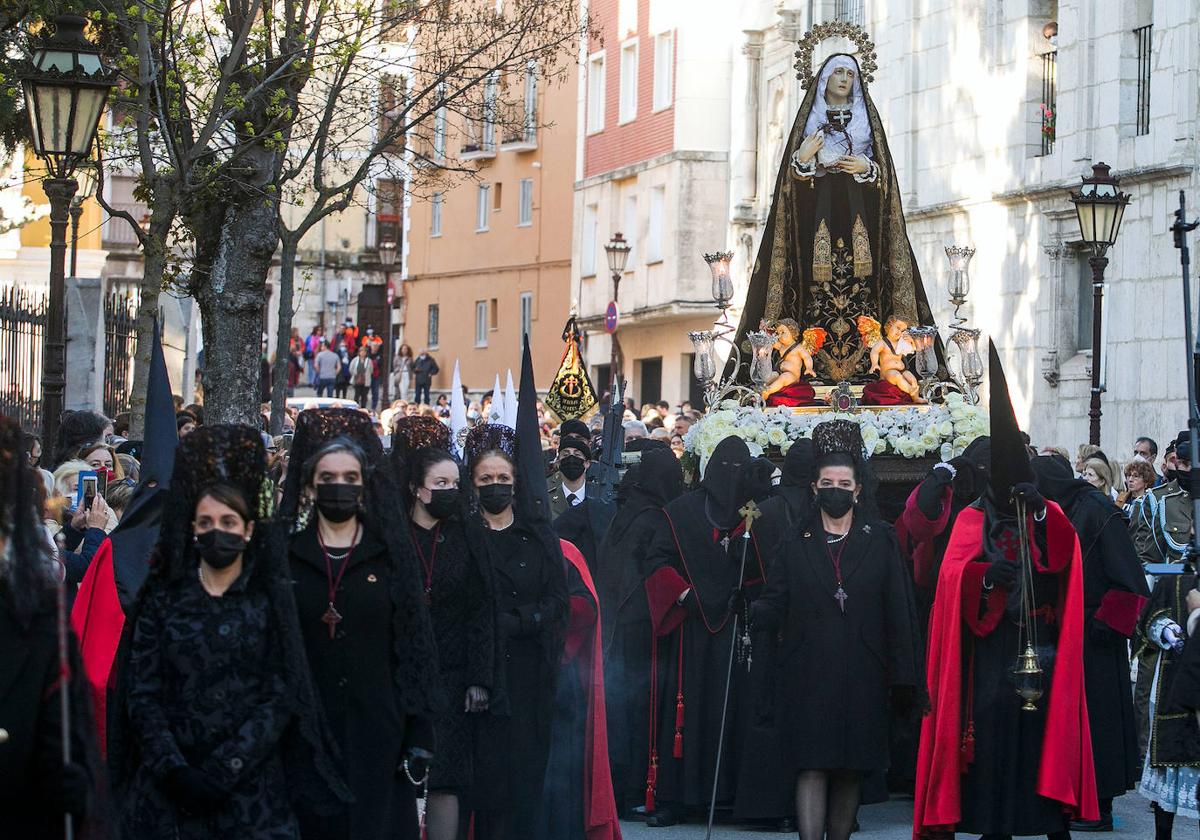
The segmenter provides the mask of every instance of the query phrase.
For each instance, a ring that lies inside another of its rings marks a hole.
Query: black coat
[[[335,605],[342,617],[331,640],[329,626],[321,620],[328,606],[328,574],[314,525],[296,535],[291,544],[291,568],[300,623],[316,689],[340,750],[345,776],[356,801],[335,818],[299,811],[303,840],[357,840],[417,838],[418,834],[415,793],[399,768],[408,747],[434,748],[432,721],[405,713],[397,680],[392,591],[396,571],[386,546],[367,528],[353,552],[337,593]]]
[[[209,596],[195,577],[180,578],[153,591],[142,603],[132,632],[128,664],[130,683],[125,713],[136,736],[141,761],[120,801],[121,825],[126,837],[227,838],[299,838],[299,829],[290,804],[281,740],[296,711],[285,679],[281,644],[272,625],[267,593],[246,586],[250,574],[244,573],[220,599]],[[163,781],[172,771],[188,766],[201,771],[229,795],[218,811],[205,817],[189,814],[163,792]]]
[[[480,716],[465,712],[466,688],[476,686],[495,692],[496,638],[494,603],[489,562],[467,539],[467,533],[461,522],[450,520],[440,523],[433,531],[411,525],[424,573],[431,576],[428,598],[445,698],[441,712],[434,721],[437,750],[430,772],[430,790],[460,792],[471,786],[476,719]]]
[[[428,354],[422,357],[418,357],[413,361],[412,366],[415,384],[419,386],[427,386],[431,383],[432,377],[437,375],[440,371],[439,367],[433,357]]]
[[[62,806],[65,790],[62,755],[57,628],[53,606],[36,613],[28,625],[19,622],[9,609],[0,582],[0,781],[0,833],[9,838],[57,838],[63,835],[64,820]],[[71,660],[71,724],[73,760],[83,768],[93,789],[97,780],[97,769],[88,759],[95,759],[94,732],[90,702],[73,636],[68,628]],[[86,805],[94,807],[94,798],[88,795]]]
[[[778,689],[777,713],[793,770],[845,769],[867,771],[885,768],[888,763],[889,689],[918,685],[918,642],[911,592],[894,533],[885,523],[854,523],[841,556],[842,582],[847,596],[844,614],[835,598],[837,582],[825,535],[818,524],[793,534],[752,611],[754,624],[782,631],[778,666],[783,674]]]
[[[1150,654],[1141,660],[1158,679],[1155,693],[1151,700],[1155,707],[1155,714],[1149,729],[1149,762],[1152,767],[1200,766],[1200,727],[1192,710],[1198,706],[1196,654],[1200,647],[1194,638],[1189,638],[1183,651],[1163,650],[1156,639],[1151,638],[1150,627],[1160,618],[1170,618],[1186,631],[1188,620],[1186,593],[1198,583],[1194,574],[1160,577],[1139,621],[1138,635]]]
[[[596,577],[598,550],[616,513],[616,505],[593,496],[585,496],[584,500],[577,505],[568,508],[553,521],[554,529],[560,538],[568,541],[575,545],[583,555],[590,572]]]

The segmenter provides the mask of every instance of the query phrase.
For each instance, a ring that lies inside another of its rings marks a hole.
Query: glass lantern
[[[695,357],[693,368],[694,373],[698,381],[703,384],[709,383],[715,378],[717,371],[717,363],[715,351],[714,335],[713,331],[691,331],[689,337],[693,346]]]
[[[950,275],[948,291],[950,295],[952,304],[958,307],[964,303],[970,291],[969,268],[970,263],[975,253],[975,247],[950,245],[945,247],[945,252],[948,259],[951,274]]]
[[[914,368],[919,378],[926,379],[935,375],[938,367],[936,351],[937,328],[932,326],[915,326],[907,329],[907,333],[915,348],[914,361]]]
[[[960,371],[963,378],[968,387],[968,396],[973,405],[978,403],[977,389],[983,379],[984,367],[978,346],[980,335],[980,330],[959,327],[954,330],[951,339],[959,349],[960,357]]]
[[[720,251],[713,253],[704,253],[704,258],[710,269],[712,277],[712,296],[718,307],[724,309],[728,307],[734,292],[732,280],[730,274],[730,265],[734,255],[732,251],[725,252]]]
[[[761,390],[771,378],[773,372],[772,359],[772,349],[776,339],[773,333],[765,331],[752,331],[746,334],[752,350],[752,357],[750,363],[750,378],[754,385]]]

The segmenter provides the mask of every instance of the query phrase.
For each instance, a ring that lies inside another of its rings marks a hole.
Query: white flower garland
[[[784,456],[795,440],[811,437],[813,428],[820,423],[832,420],[849,420],[859,425],[868,456],[892,454],[911,459],[934,455],[946,462],[960,454],[973,439],[989,433],[990,425],[988,414],[979,407],[965,402],[959,393],[946,394],[945,404],[854,413],[824,412],[793,413],[789,408],[758,408],[738,405],[735,400],[726,400],[690,428],[685,438],[685,449],[698,457],[702,474],[712,452],[720,441],[731,435],[742,437],[755,457],[770,449],[776,449]]]

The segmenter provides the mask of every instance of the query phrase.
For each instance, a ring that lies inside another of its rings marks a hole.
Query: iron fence
[[[135,293],[125,294],[110,294],[105,301],[104,318],[105,340],[103,391],[104,413],[110,418],[128,410],[137,348],[136,319],[138,299]]]
[[[1040,106],[1041,112],[1041,156],[1052,154],[1056,138],[1057,108],[1057,50],[1052,50],[1042,55],[1042,101]]]
[[[43,340],[47,318],[47,297],[11,287],[0,291],[0,413],[18,421],[25,431],[35,434],[41,434],[41,385]]]
[[[1138,69],[1137,92],[1137,109],[1136,116],[1137,120],[1136,135],[1140,136],[1149,134],[1150,128],[1150,81],[1151,73],[1152,25],[1146,25],[1133,30],[1137,43],[1137,63]]]

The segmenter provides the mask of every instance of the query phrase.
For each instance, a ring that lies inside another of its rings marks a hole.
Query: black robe
[[[434,751],[432,722],[427,718],[411,716],[404,711],[396,678],[392,588],[396,572],[386,547],[368,527],[353,551],[334,603],[342,617],[331,640],[329,626],[321,620],[329,604],[327,566],[313,525],[292,538],[290,561],[301,632],[325,715],[340,749],[344,774],[356,801],[332,817],[299,810],[302,840],[401,840],[419,837],[414,789],[399,769],[406,750],[412,746]]]
[[[842,581],[847,596],[844,613],[834,596],[838,586],[830,548],[818,522],[792,538],[752,611],[754,624],[781,632],[778,666],[780,673],[776,709],[793,779],[799,770],[854,770],[863,773],[888,767],[889,691],[899,686],[915,689],[918,683],[920,649],[911,592],[892,528],[880,522],[854,523],[841,554]]]
[[[1174,621],[1186,632],[1188,620],[1187,593],[1197,585],[1196,574],[1161,576],[1138,624],[1140,638],[1152,655],[1142,659],[1151,680],[1157,671],[1158,681],[1154,697],[1155,713],[1149,729],[1148,748],[1150,766],[1156,767],[1200,765],[1200,727],[1192,710],[1198,707],[1196,656],[1200,646],[1193,637],[1188,637],[1183,651],[1163,650],[1156,639],[1150,638],[1149,629],[1160,618],[1167,617]]]
[[[707,489],[689,492],[666,507],[664,520],[657,523],[646,561],[649,574],[646,584],[651,614],[656,634],[665,640],[665,656],[657,662],[663,680],[657,703],[657,802],[696,810],[709,805],[719,739],[726,674],[733,640],[734,620],[727,607],[732,593],[741,586],[752,601],[765,583],[767,565],[755,536],[744,540],[740,526],[730,529],[713,528],[706,512]],[[735,663],[731,682],[724,752],[718,787],[718,803],[730,804],[735,798],[741,741],[735,734],[744,729],[752,715],[747,667]],[[681,608],[673,603],[686,588],[692,589]],[[682,727],[675,727],[679,702],[683,702]],[[744,575],[739,579],[744,548],[746,559]]]
[[[428,587],[427,597],[437,649],[445,702],[433,725],[437,749],[430,771],[429,790],[463,794],[471,789],[476,721],[480,716],[465,711],[467,687],[477,686],[493,692],[495,688],[495,613],[489,560],[468,539],[468,532],[458,520],[446,520],[429,531],[409,522]]]
[[[1138,616],[1149,595],[1142,569],[1123,514],[1108,497],[1083,481],[1074,479],[1065,463],[1047,456],[1032,460],[1040,491],[1063,507],[1078,535],[1083,563],[1084,601],[1084,669],[1098,799],[1104,801],[1135,788],[1141,775],[1136,725],[1129,675],[1128,640],[1134,633]]]
[[[584,557],[590,572],[595,576],[597,572],[598,550],[616,513],[616,505],[593,496],[589,495],[579,504],[569,508],[554,520],[553,527],[559,537],[570,542],[576,546]]]
[[[476,746],[474,786],[471,803],[476,812],[476,840],[532,837],[539,814],[543,782],[549,750],[556,675],[561,651],[561,626],[567,610],[566,582],[561,555],[550,557],[545,541],[532,529],[518,521],[505,530],[483,532],[495,581],[496,608],[503,660],[502,678],[507,701],[507,715],[493,708],[481,721]],[[497,827],[498,818],[507,826],[502,834]]]

